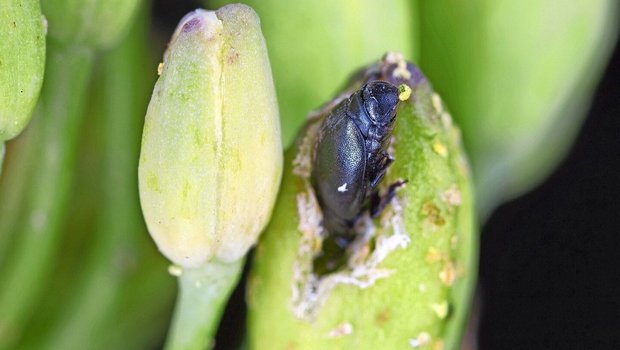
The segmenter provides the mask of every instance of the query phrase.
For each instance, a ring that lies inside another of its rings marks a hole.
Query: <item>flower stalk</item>
[[[218,324],[230,294],[238,282],[245,259],[240,259],[232,263],[211,262],[197,268],[182,269],[179,277],[179,294],[172,325],[166,345],[166,349],[175,350],[198,350],[212,347]]]

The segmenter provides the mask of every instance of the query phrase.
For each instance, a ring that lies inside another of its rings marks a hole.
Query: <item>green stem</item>
[[[26,179],[30,184],[26,199],[27,207],[22,211],[20,219],[21,226],[16,228],[16,235],[19,239],[8,257],[2,273],[3,277],[2,289],[0,294],[0,348],[11,347],[19,338],[24,329],[26,323],[36,308],[35,302],[44,291],[50,272],[54,265],[52,259],[57,250],[69,191],[71,187],[71,171],[75,158],[79,127],[84,113],[85,97],[93,61],[92,51],[82,48],[63,48],[50,43],[48,50],[48,55],[45,80],[40,103],[40,109],[33,122],[33,131],[39,147],[33,163],[32,178]]]
[[[166,349],[171,350],[207,349],[211,346],[221,316],[229,296],[240,277],[244,259],[229,264],[218,262],[211,262],[200,268],[184,270],[179,278],[179,293],[172,326],[166,344]]]
[[[19,214],[22,210],[25,202],[24,195],[27,191],[26,189],[29,184],[23,179],[29,179],[33,170],[36,155],[37,139],[33,136],[32,127],[28,127],[20,136],[10,141],[9,153],[4,165],[5,168],[0,178],[0,267],[4,264],[6,259],[7,251],[16,235],[16,228],[19,218]]]

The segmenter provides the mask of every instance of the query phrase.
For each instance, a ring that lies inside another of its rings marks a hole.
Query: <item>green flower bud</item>
[[[282,159],[278,111],[267,53],[258,18],[251,8],[243,5],[230,5],[213,12],[198,9],[185,17],[179,25],[165,55],[160,77],[155,87],[145,120],[139,168],[139,185],[142,208],[150,233],[163,254],[175,263],[185,267],[198,267],[211,260],[230,262],[239,260],[255,242],[270,216],[281,177]]]
[[[618,0],[539,1],[535,0],[511,1],[478,0],[474,1],[419,1],[421,41],[421,65],[450,106],[463,130],[466,146],[471,156],[478,197],[482,216],[486,216],[498,203],[527,191],[539,182],[552,170],[569,148],[583,119],[591,95],[612,49],[618,30]]]
[[[127,31],[132,18],[140,3],[140,0],[98,0],[90,1],[68,0],[40,0],[43,11],[49,22],[49,36],[64,44],[81,45],[96,49],[108,48],[116,43]]]
[[[13,138],[23,130],[32,116],[33,110],[38,99],[42,83],[45,63],[45,37],[46,23],[41,14],[39,2],[35,0],[5,0],[0,3],[0,142]]]
[[[390,54],[379,64],[367,70],[375,78],[402,85],[399,104],[390,152],[395,159],[379,188],[384,191],[388,185],[401,180],[408,180],[376,220],[364,217],[356,240],[350,248],[346,267],[318,278],[313,272],[313,256],[320,252],[323,238],[321,225],[322,213],[317,203],[309,177],[313,147],[325,110],[309,122],[301,134],[296,145],[286,153],[283,182],[272,220],[258,245],[248,286],[250,347],[254,349],[354,349],[457,348],[470,303],[472,287],[475,281],[477,244],[468,167],[461,147],[459,130],[455,127],[441,100],[418,69],[398,56]]]

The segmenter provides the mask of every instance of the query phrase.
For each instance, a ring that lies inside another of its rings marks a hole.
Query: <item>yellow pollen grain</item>
[[[353,328],[350,322],[344,322],[333,329],[328,333],[328,337],[331,338],[336,338],[344,336],[349,335],[353,332]]]
[[[439,274],[439,278],[441,282],[448,286],[451,286],[454,282],[456,278],[456,270],[453,263],[450,261],[446,261],[442,269]]]
[[[164,66],[164,63],[162,62],[160,62],[157,68],[157,73],[159,77],[162,74]]]
[[[457,185],[453,184],[450,188],[441,193],[441,198],[443,201],[451,206],[458,206],[462,204],[462,198],[461,193]]]
[[[431,307],[437,316],[441,319],[443,319],[447,316],[448,312],[448,304],[445,300],[443,302],[431,304]]]
[[[446,157],[448,153],[448,151],[445,145],[441,143],[437,142],[432,145],[433,151],[443,157]]]
[[[425,346],[429,344],[431,340],[431,337],[429,333],[425,332],[421,332],[418,336],[409,340],[409,343],[412,348],[417,348]]]
[[[434,247],[430,247],[426,255],[425,260],[430,264],[432,264],[437,262],[441,260],[441,253],[438,249]]]
[[[440,114],[444,111],[443,110],[441,99],[439,95],[435,93],[434,93],[431,98],[431,100],[433,107],[438,114]]]
[[[405,80],[409,80],[411,77],[411,73],[407,68],[407,62],[405,61],[403,56],[402,55],[397,59],[396,63],[397,67],[393,70],[392,75],[395,78],[401,78]]]
[[[168,270],[169,274],[173,276],[178,277],[182,275],[183,271],[182,267],[181,267],[177,265],[170,265],[168,268]]]
[[[400,101],[405,101],[409,99],[412,93],[412,89],[407,85],[406,84],[402,84],[400,85],[399,86],[399,96],[398,96]]]
[[[451,128],[453,125],[452,118],[449,114],[444,111],[444,112],[440,114],[440,119],[441,117],[442,122],[446,128]]]

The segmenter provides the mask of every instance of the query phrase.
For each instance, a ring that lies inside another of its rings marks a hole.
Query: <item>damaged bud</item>
[[[312,115],[295,144],[286,154],[284,175],[280,193],[271,222],[257,248],[248,285],[249,347],[253,349],[283,349],[293,346],[297,349],[355,348],[360,349],[397,349],[419,346],[444,344],[446,349],[457,349],[471,299],[476,270],[476,237],[473,221],[474,213],[467,162],[461,145],[460,134],[441,99],[418,68],[399,54],[391,53],[375,64],[364,68],[354,74],[347,88]],[[436,145],[442,145],[443,151],[438,154]]]
[[[282,155],[277,105],[267,53],[258,17],[248,6],[230,5],[215,11],[197,10],[187,15],[178,26],[165,55],[160,77],[154,89],[146,116],[139,167],[139,187],[142,208],[150,234],[163,254],[176,264],[185,267],[198,267],[210,261],[233,262],[242,258],[254,243],[269,218],[279,185],[282,168]]]

